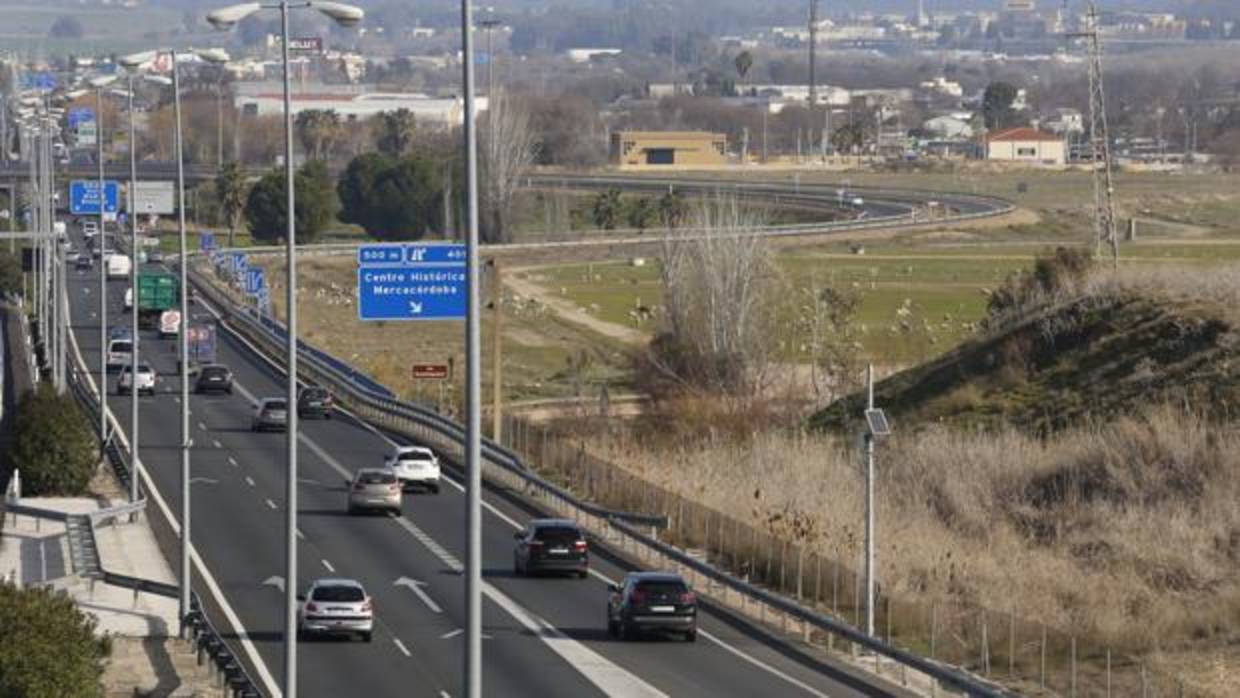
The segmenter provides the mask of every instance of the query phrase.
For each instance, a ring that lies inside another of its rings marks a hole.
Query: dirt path
[[[587,309],[559,296],[540,284],[522,277],[548,267],[522,267],[513,269],[503,277],[504,284],[516,294],[526,297],[534,298],[545,305],[563,320],[575,324],[612,339],[631,344],[644,344],[649,338],[646,334],[638,330],[592,316]]]

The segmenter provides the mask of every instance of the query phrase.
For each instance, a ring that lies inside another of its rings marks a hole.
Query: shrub
[[[43,589],[22,589],[6,583],[0,585],[0,672],[0,696],[30,698],[61,698],[66,696],[85,697],[102,695],[100,680],[103,670],[103,660],[111,652],[109,639],[95,637],[96,620],[81,612],[70,599]]]
[[[1020,273],[1009,276],[1003,285],[991,294],[988,304],[988,319],[992,322],[1002,316],[1018,312],[1028,307],[1039,299],[1079,290],[1094,267],[1094,260],[1084,248],[1067,248],[1061,246],[1052,251],[1036,256],[1033,273]]]
[[[85,417],[70,396],[57,394],[50,385],[41,384],[37,389],[26,393],[17,404],[14,426],[14,434],[9,465],[20,470],[24,493],[34,496],[76,496],[85,492],[97,461],[96,439]]]

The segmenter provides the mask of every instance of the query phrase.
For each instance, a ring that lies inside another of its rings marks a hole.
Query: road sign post
[[[362,246],[358,252],[358,316],[363,321],[386,320],[461,320],[465,318],[467,297],[466,250],[464,245],[452,244],[412,243]]]
[[[447,364],[414,364],[412,367],[412,377],[416,379],[447,380],[449,373],[449,368]]]

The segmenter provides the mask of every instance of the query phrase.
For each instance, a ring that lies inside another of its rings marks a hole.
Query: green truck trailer
[[[175,310],[179,307],[180,297],[179,278],[173,273],[141,272],[138,276],[138,291],[137,296],[139,323],[144,328],[159,327],[161,315],[166,311]]]

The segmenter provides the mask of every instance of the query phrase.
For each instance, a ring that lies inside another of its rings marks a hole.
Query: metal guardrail
[[[943,685],[973,696],[988,698],[1006,698],[1012,694],[954,667],[943,665],[866,635],[852,626],[801,605],[793,600],[749,584],[639,530],[639,526],[666,526],[666,517],[630,514],[615,512],[588,502],[530,472],[513,453],[515,463],[495,456],[503,454],[493,445],[483,456],[492,464],[500,466],[507,475],[534,489],[535,493],[603,521],[635,542],[738,593],[825,632],[833,634],[927,676]],[[362,416],[379,425],[408,432],[408,423],[402,430],[399,421],[411,423],[422,430],[419,437],[431,443],[428,432],[439,437],[440,444],[447,442],[459,446],[463,435],[462,427],[444,417],[419,406],[393,399],[377,397],[350,383],[346,375],[338,375],[330,367],[318,366],[312,357],[298,364],[312,380],[332,388]],[[238,326],[228,328],[262,345],[274,356],[280,356],[284,347],[263,323],[254,318],[250,309],[237,306],[196,271],[190,271],[191,281],[208,296],[227,321],[234,321]]]

